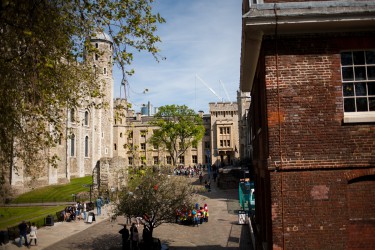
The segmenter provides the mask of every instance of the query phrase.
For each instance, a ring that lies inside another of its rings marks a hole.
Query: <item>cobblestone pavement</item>
[[[182,250],[187,249],[202,249],[206,250],[215,249],[251,249],[250,238],[250,234],[248,225],[238,225],[238,218],[237,211],[239,208],[237,189],[229,190],[219,190],[213,185],[212,191],[199,195],[198,200],[199,204],[207,203],[209,208],[210,215],[209,222],[201,224],[197,227],[174,224],[163,224],[154,230],[154,237],[159,238],[165,248]],[[61,223],[66,227],[55,225],[44,230],[50,230],[50,233],[44,231],[40,233],[38,240],[40,242],[39,246],[33,246],[29,249],[49,249],[53,250],[74,249],[94,249],[92,250],[106,249],[110,250],[121,249],[121,236],[118,232],[126,220],[122,217],[118,217],[116,222],[110,222],[107,217],[97,217],[97,221],[89,226],[82,222]],[[11,243],[2,248],[8,250],[19,249],[15,245]],[[143,227],[141,225],[138,231],[142,232]],[[50,241],[48,245],[46,241]],[[50,238],[54,235],[55,238]]]

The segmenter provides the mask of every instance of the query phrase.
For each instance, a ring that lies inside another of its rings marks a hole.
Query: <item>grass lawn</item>
[[[44,225],[44,219],[50,214],[54,216],[56,215],[56,212],[63,210],[66,206],[52,206],[46,207],[39,206],[35,207],[0,207],[0,230],[5,230],[9,227],[16,226],[23,220],[33,222],[40,226],[39,227]]]
[[[57,202],[73,201],[72,194],[76,194],[82,192],[89,192],[90,188],[83,185],[90,185],[92,182],[92,177],[90,176],[72,179],[70,183],[62,185],[53,185],[36,189],[27,193],[25,193],[14,199],[11,203],[22,203]],[[56,217],[56,212],[63,210],[67,206],[63,205],[59,206],[39,206],[17,207],[0,207],[0,230],[5,230],[9,227],[16,226],[23,220],[32,222],[36,222],[39,227],[44,225],[44,219],[50,214]]]
[[[52,185],[41,188],[36,189],[27,193],[21,195],[14,199],[11,203],[27,203],[48,202],[71,201],[73,201],[72,194],[76,194],[80,192],[89,192],[91,188],[83,186],[92,184],[92,176],[86,176],[86,177],[71,179],[70,183],[62,185]]]

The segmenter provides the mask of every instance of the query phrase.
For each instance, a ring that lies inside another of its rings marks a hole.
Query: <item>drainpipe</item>
[[[277,9],[277,5],[275,2],[274,6],[275,22],[275,49],[276,77],[277,88],[278,104],[278,114],[279,136],[279,146],[280,164],[278,168],[281,172],[280,188],[281,190],[281,205],[282,227],[282,233],[283,249],[285,249],[285,237],[284,232],[285,234],[284,219],[284,203],[283,182],[283,162],[282,141],[282,137],[281,116],[281,111],[280,90],[279,76],[278,59],[278,22]]]

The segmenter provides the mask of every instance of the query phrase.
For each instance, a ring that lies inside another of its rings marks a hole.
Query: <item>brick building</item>
[[[245,0],[243,4],[243,20],[240,91],[251,91],[251,105],[249,113],[253,163],[255,174],[256,201],[255,232],[257,249],[375,249],[375,63],[375,1],[311,1]]]

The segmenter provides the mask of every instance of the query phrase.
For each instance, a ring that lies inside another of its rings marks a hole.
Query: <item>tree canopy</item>
[[[152,235],[153,229],[162,224],[168,222],[175,222],[176,210],[192,204],[193,190],[188,179],[183,177],[164,175],[158,172],[154,172],[149,169],[143,172],[143,174],[137,176],[137,178],[129,178],[129,185],[122,190],[117,207],[117,215],[124,215],[127,217],[142,217],[144,220]]]
[[[1,184],[6,182],[10,169],[15,166],[12,159],[17,159],[23,162],[26,173],[32,176],[34,168],[39,165],[38,153],[55,144],[60,138],[64,117],[64,109],[68,107],[77,107],[88,97],[95,98],[95,105],[99,105],[102,99],[101,83],[97,81],[91,67],[85,63],[85,55],[96,50],[90,43],[89,38],[103,31],[107,33],[113,41],[114,61],[122,71],[124,80],[126,74],[134,73],[128,66],[133,61],[133,53],[139,51],[146,51],[152,54],[157,60],[161,59],[157,45],[161,40],[156,34],[158,24],[164,22],[163,18],[152,11],[152,0],[15,0],[11,1],[1,1],[0,8],[0,83],[0,165]],[[58,158],[52,157],[52,162]]]
[[[164,147],[171,157],[174,166],[176,165],[177,159],[186,152],[187,148],[197,145],[199,141],[203,138],[205,130],[203,124],[203,119],[191,109],[190,109],[185,105],[180,106],[178,105],[167,105],[159,108],[159,111],[154,115],[154,119],[150,121],[150,124],[159,127],[154,132],[150,140],[151,143],[160,147]]]

